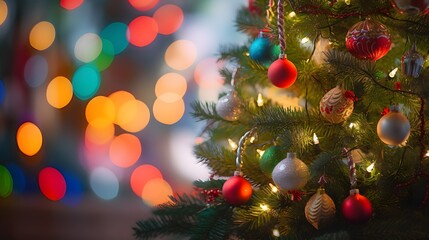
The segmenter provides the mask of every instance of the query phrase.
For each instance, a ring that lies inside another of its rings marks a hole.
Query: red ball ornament
[[[389,32],[386,26],[381,23],[377,21],[373,20],[367,18],[363,21],[357,23],[351,27],[346,36],[346,46],[348,50],[351,54],[357,58],[376,61],[384,56],[389,52],[391,45],[391,40]]]
[[[238,206],[247,203],[250,199],[252,195],[253,190],[251,185],[245,178],[238,174],[228,179],[224,184],[222,190],[222,194],[225,200],[225,201],[234,206]]]
[[[286,58],[282,57],[275,61],[271,64],[268,70],[268,77],[272,84],[280,88],[287,88],[294,84],[296,80],[297,76],[297,70],[294,64]]]
[[[371,217],[373,213],[373,209],[371,204],[369,200],[364,196],[359,194],[359,189],[352,189],[349,196],[345,199],[342,205],[342,212],[345,219],[350,222],[356,224],[367,222]]]

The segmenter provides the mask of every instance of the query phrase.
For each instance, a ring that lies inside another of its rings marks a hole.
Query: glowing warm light
[[[44,83],[47,77],[48,73],[48,64],[46,60],[43,56],[37,55],[35,55],[28,59],[28,60],[26,64],[25,63],[24,74],[24,78],[27,83],[30,87],[34,88],[38,87]]]
[[[78,98],[82,100],[86,100],[94,96],[98,90],[100,86],[101,82],[100,75],[98,69],[91,65],[83,65],[77,69],[73,76],[72,81],[73,89],[74,93]]]
[[[429,151],[428,149],[425,155],[427,157],[429,157]]]
[[[31,46],[37,50],[41,51],[46,49],[50,47],[54,41],[55,39],[55,28],[50,22],[44,21],[37,23],[32,29],[29,36],[29,41]]]
[[[82,4],[84,0],[60,0],[60,6],[67,10],[73,10],[77,8]]]
[[[110,200],[114,198],[118,195],[119,189],[119,182],[115,174],[110,170],[106,168],[102,167],[97,167],[91,172],[90,177],[90,185],[93,191],[96,195],[102,199],[106,200]]]
[[[129,42],[130,43],[138,47],[143,47],[148,45],[153,42],[156,37],[158,33],[158,27],[157,23],[153,18],[145,16],[140,16],[131,21],[128,26],[127,33],[127,38]]]
[[[218,62],[216,58],[208,58],[203,60],[199,63],[197,65],[194,72],[194,78],[196,82],[200,87],[201,88],[207,88],[209,89],[218,88],[223,85],[224,81],[218,70],[219,69],[223,66],[223,62]]]
[[[353,129],[351,128],[357,128],[357,124],[355,123],[351,123],[349,124],[349,128]]]
[[[153,17],[158,24],[158,30],[160,34],[167,35],[171,34],[175,32],[179,29],[182,24],[184,17],[183,12],[181,8],[175,5],[170,4],[166,4],[155,11]]]
[[[371,164],[366,168],[367,173],[368,172],[372,172],[374,168],[375,162]]]
[[[77,41],[74,48],[74,53],[76,58],[81,61],[85,63],[88,63],[94,60],[98,57],[102,50],[102,42],[100,38],[97,34],[93,33],[87,33],[83,35],[82,35]]]
[[[313,143],[315,144],[319,144],[319,140],[316,134],[314,132],[313,135]]]
[[[128,45],[129,43],[127,39],[127,30],[128,26],[124,23],[118,22],[114,22],[109,25],[103,29],[100,35],[100,37],[104,40],[106,40],[111,44],[112,48],[112,55],[116,55],[124,51]],[[103,40],[103,50],[104,48],[105,43]]]
[[[238,146],[236,142],[235,143],[232,139],[228,139],[228,142],[230,147],[233,151],[237,150]]]
[[[351,3],[351,0],[344,0],[344,2],[348,5],[352,4]]]
[[[26,154],[24,155],[32,156],[39,152],[41,148],[43,140],[42,138],[42,134],[39,128],[33,123],[29,122],[24,122],[18,129],[16,138],[18,146],[22,153]]]
[[[257,101],[257,105],[258,107],[262,107],[264,105],[264,101],[261,93],[258,93]]]
[[[47,198],[53,201],[57,201],[63,198],[66,192],[66,182],[64,176],[57,169],[50,167],[46,167],[40,171],[39,176],[38,183],[39,181],[39,187],[43,195]]]
[[[273,236],[278,237],[280,237],[280,231],[277,229],[273,229]]]
[[[111,99],[115,107],[115,119],[114,123],[117,123],[118,125],[118,121],[119,111],[124,104],[130,101],[134,101],[135,99],[135,97],[130,93],[126,91],[121,90],[113,93],[108,96],[109,99]]]
[[[88,124],[88,125],[85,132],[85,140],[95,144],[102,145],[107,143],[114,138],[115,128],[113,123],[103,118],[97,118],[93,120]]]
[[[137,162],[140,157],[142,150],[140,140],[135,136],[131,134],[121,134],[113,139],[111,143],[109,153],[111,161],[116,165],[123,168],[127,168],[131,166]]]
[[[196,59],[197,55],[197,49],[194,43],[190,41],[186,40],[177,40],[170,45],[167,49],[165,55],[165,60],[167,65],[172,68],[176,70],[183,70],[189,68],[193,64]]]
[[[271,186],[271,190],[273,193],[277,193],[279,191],[277,187],[274,185],[270,183],[269,184],[270,188]]]
[[[59,109],[63,108],[69,104],[73,96],[73,88],[71,83],[70,80],[65,77],[61,76],[57,76],[59,77],[56,77],[48,84],[46,92],[46,98],[49,104],[54,107],[58,109]]]
[[[146,127],[149,122],[150,118],[150,114],[149,109],[146,104],[138,100],[133,100],[125,103],[121,106],[118,112],[117,117],[117,124],[123,129],[129,132],[138,132],[142,130]]]
[[[391,78],[394,78],[395,77],[398,70],[398,67],[394,68],[389,74],[390,79]]]
[[[12,193],[13,187],[13,180],[11,175],[8,169],[5,167],[1,165],[0,166],[0,197],[6,198],[7,197]]]
[[[157,97],[159,97],[164,94],[167,93],[173,93],[177,94],[180,98],[184,96],[186,92],[187,88],[187,83],[185,78],[181,75],[177,73],[168,73],[159,78],[158,80],[155,87],[155,93]]]
[[[291,12],[287,15],[291,18],[295,17],[296,15],[297,14],[293,11]]]
[[[167,182],[163,179],[158,178],[150,181],[146,183],[143,189],[142,196],[143,201],[149,205],[151,206],[155,206],[161,204],[166,203],[171,201],[169,197],[169,196],[173,195],[173,191],[169,183]]]
[[[146,11],[151,9],[157,4],[159,0],[128,0],[131,5],[138,10],[142,11]]]
[[[132,173],[130,179],[130,184],[133,191],[137,196],[141,198],[142,196],[143,190],[145,185],[150,181],[154,179],[162,179],[163,177],[160,171],[154,166],[148,164],[144,164],[136,168]]]
[[[257,152],[260,157],[262,157],[262,155],[263,155],[265,151],[264,150],[256,149]]]
[[[307,37],[305,37],[301,39],[301,43],[303,44],[309,42],[310,39]]]
[[[264,204],[260,204],[260,208],[264,211],[268,211],[270,209],[268,205]]]
[[[88,123],[90,123],[94,120],[100,118],[104,119],[109,122],[113,123],[115,119],[115,113],[116,111],[115,106],[113,102],[110,98],[103,96],[98,96],[91,99],[86,106],[85,115]]]
[[[256,139],[255,135],[254,137],[253,135],[249,140],[250,143],[254,143],[254,142]]]
[[[156,120],[161,123],[169,125],[173,124],[179,121],[182,117],[185,111],[185,105],[183,100],[177,96],[179,95],[166,93],[156,99],[153,105],[153,114]]]
[[[6,19],[8,15],[8,7],[6,2],[2,0],[0,0],[0,27],[3,24]]]

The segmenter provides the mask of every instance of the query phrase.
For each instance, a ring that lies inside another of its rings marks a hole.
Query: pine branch
[[[232,231],[232,210],[229,206],[221,205],[206,208],[198,213],[197,218],[198,224],[192,229],[192,233],[191,240],[199,240],[203,239],[212,240],[217,240],[228,239],[228,238]]]
[[[251,14],[246,8],[243,8],[238,11],[235,21],[237,30],[254,36],[262,29],[264,28],[265,24],[262,20],[258,15]]]
[[[198,121],[209,120],[222,121],[226,121],[218,115],[216,111],[216,104],[214,103],[207,103],[209,102],[203,103],[198,101],[194,101],[196,102],[191,103],[191,107],[194,111],[190,114]]]
[[[218,175],[223,176],[231,176],[236,168],[235,162],[235,158],[236,154],[233,152],[223,147],[219,147],[210,142],[206,142],[201,144],[194,147],[194,153],[197,157],[198,161],[207,165],[211,169]]]

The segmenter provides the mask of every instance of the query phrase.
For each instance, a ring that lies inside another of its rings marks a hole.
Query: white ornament
[[[272,178],[274,182],[280,189],[284,191],[295,190],[300,189],[305,186],[309,179],[310,175],[309,169],[306,164],[296,157],[294,153],[287,153],[287,157],[278,163],[273,170],[272,174]]]

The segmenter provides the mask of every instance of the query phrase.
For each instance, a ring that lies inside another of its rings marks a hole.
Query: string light
[[[250,143],[254,143],[254,142],[256,139],[253,135],[249,140]]]
[[[293,11],[291,12],[287,15],[291,18],[295,17],[296,15],[297,14]]]
[[[357,128],[357,124],[355,123],[351,123],[349,124],[349,128],[353,129],[351,128]]]
[[[273,236],[278,237],[280,237],[280,233],[278,229],[273,229]]]
[[[396,68],[395,68],[389,73],[389,77],[392,78],[394,78],[398,70],[397,66]]]
[[[303,44],[308,42],[311,40],[307,37],[305,37],[301,39],[301,43]]]
[[[263,155],[265,151],[264,150],[256,149],[256,150],[260,157],[262,157],[262,155]]]
[[[237,150],[238,146],[237,143],[232,140],[233,139],[228,139],[228,142],[230,146],[233,151]]]
[[[319,140],[316,134],[314,132],[313,135],[313,140],[314,144],[319,144]]]
[[[277,193],[278,192],[278,188],[274,185],[270,183],[269,182],[269,186],[271,187],[271,191],[274,193]]]
[[[250,53],[248,52],[245,53],[246,56],[250,56]]]
[[[351,3],[351,0],[345,0],[344,2],[348,5],[352,4]]]
[[[372,172],[374,168],[374,164],[376,163],[373,163],[369,165],[366,169],[367,172]]]
[[[264,204],[260,204],[260,208],[264,211],[268,211],[270,209],[268,205]]]
[[[425,155],[425,157],[429,157],[429,151],[428,149]]]
[[[258,107],[262,107],[264,105],[264,101],[261,93],[259,93],[257,99],[257,105]]]

